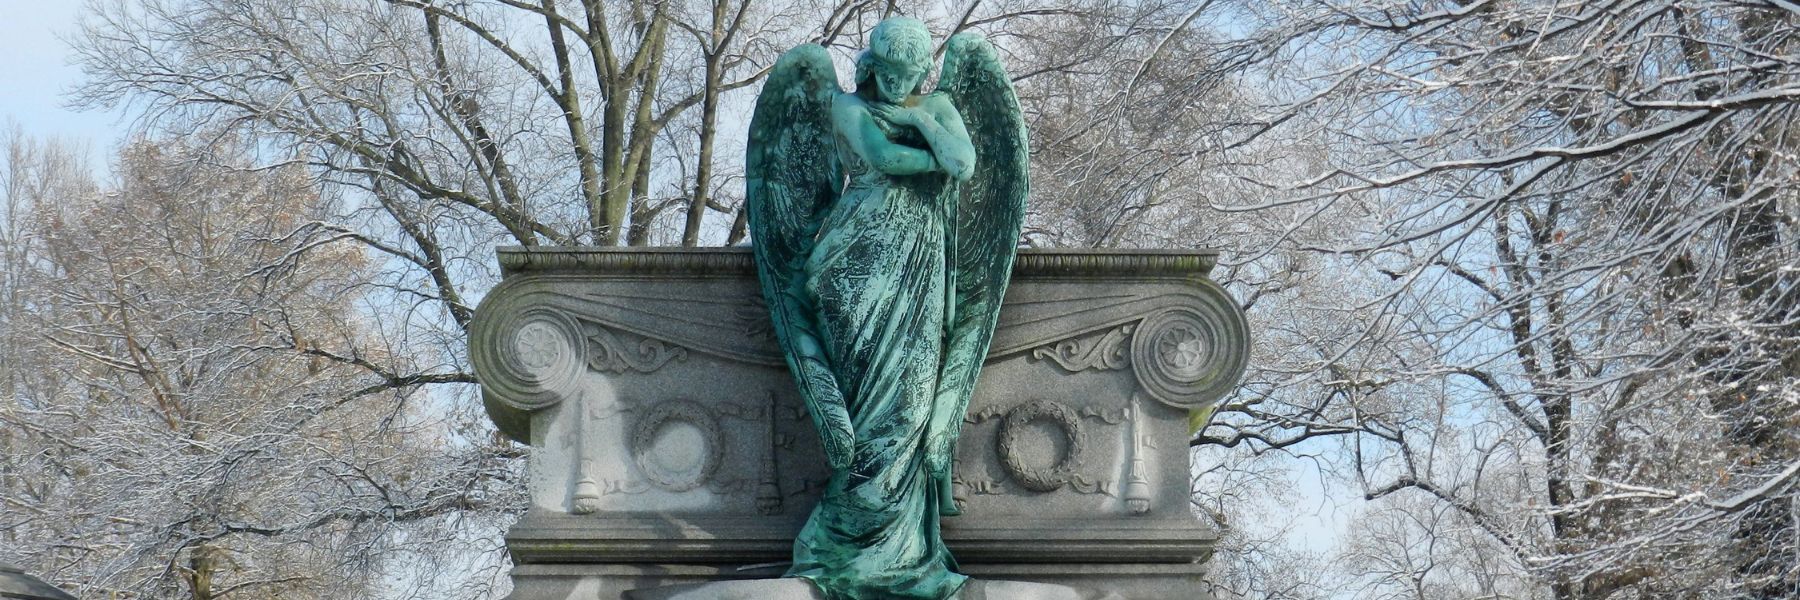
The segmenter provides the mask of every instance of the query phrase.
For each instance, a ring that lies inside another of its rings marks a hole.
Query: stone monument
[[[498,253],[504,280],[483,299],[472,326],[471,351],[489,413],[504,434],[535,447],[528,466],[530,509],[507,534],[517,600],[614,599],[671,585],[778,578],[788,570],[796,537],[832,473],[771,326],[751,249],[502,248]],[[976,579],[1036,582],[1096,590],[1132,600],[1197,600],[1214,536],[1191,512],[1188,411],[1209,406],[1235,386],[1246,364],[1248,336],[1241,307],[1208,277],[1217,254],[1201,251],[1023,250],[1019,252],[955,453],[952,495],[962,514],[942,519],[942,537],[963,573]]]
[[[821,598],[827,600],[1076,600],[1196,598],[1212,537],[1189,510],[1186,415],[1229,392],[1243,372],[1247,339],[1242,311],[1207,275],[1214,255],[1188,252],[1032,252],[1015,258],[1029,181],[1026,129],[1011,81],[992,46],[968,32],[948,39],[935,91],[923,91],[936,46],[922,21],[894,16],[877,25],[856,64],[853,90],[841,90],[826,49],[808,44],[784,53],[767,78],[750,125],[745,194],[753,248],[708,250],[511,249],[500,252],[505,280],[483,301],[471,330],[471,353],[490,413],[503,432],[539,448],[530,465],[532,508],[506,539],[516,562],[514,599],[724,600],[731,598]]]

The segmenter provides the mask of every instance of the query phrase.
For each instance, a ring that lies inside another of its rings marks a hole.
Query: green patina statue
[[[921,93],[934,54],[930,33],[919,20],[897,16],[880,22],[856,63],[854,92],[842,92],[826,49],[812,44],[793,49],[780,58],[759,96],[751,126],[747,165],[748,214],[760,281],[782,347],[834,474],[795,544],[791,576],[811,580],[829,599],[951,599],[966,581],[941,540],[938,517],[957,513],[949,491],[954,445],[994,328],[1015,253],[1027,190],[1028,151],[1024,123],[1009,79],[989,42],[969,33],[950,38],[935,92]]]

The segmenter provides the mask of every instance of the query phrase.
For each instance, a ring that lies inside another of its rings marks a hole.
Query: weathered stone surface
[[[624,594],[624,600],[761,600],[775,598],[799,600],[824,600],[824,596],[813,585],[802,579],[792,578],[777,578],[756,580],[716,582],[667,586],[630,591]]]
[[[794,534],[811,509],[828,470],[774,342],[747,249],[550,249],[502,249],[503,280],[478,308],[471,348],[490,413],[505,433],[538,447],[529,466],[532,509],[507,535],[515,561],[516,600],[618,598],[626,591],[665,585],[780,576],[783,566],[742,570],[740,566],[788,561]],[[957,453],[955,493],[964,515],[944,519],[944,538],[966,572],[979,578],[1045,582],[1110,591],[1129,599],[1193,598],[1214,538],[1190,513],[1187,409],[1206,406],[1232,389],[1243,370],[1248,340],[1241,310],[1206,274],[1214,262],[1210,252],[1026,251],[1020,253],[986,364],[969,409]]]
[[[765,600],[776,599],[793,600],[824,599],[816,588],[804,580],[795,578],[716,582],[670,586],[631,591],[624,594],[624,600]],[[957,593],[956,600],[1124,600],[1116,594],[1061,585],[1028,582],[971,580]]]

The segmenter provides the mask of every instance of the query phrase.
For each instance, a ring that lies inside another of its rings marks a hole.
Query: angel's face
[[[919,86],[925,75],[925,70],[913,65],[879,60],[873,74],[876,82],[879,99],[887,103],[900,104]]]

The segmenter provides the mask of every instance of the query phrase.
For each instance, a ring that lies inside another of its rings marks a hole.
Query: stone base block
[[[1115,595],[1106,597],[1121,600],[1212,600],[1203,580],[1208,571],[1205,563],[1127,563],[1117,564],[1095,563],[1071,563],[1045,564],[1013,563],[1009,564],[964,564],[960,571],[977,579],[1034,582],[1095,590]]]
[[[824,600],[824,596],[812,585],[801,579],[783,578],[743,581],[719,582],[691,585],[669,586],[626,592],[623,600]],[[1005,581],[971,580],[958,593],[957,600],[1124,600],[1115,594],[1060,585],[1027,582]]]
[[[780,578],[739,581],[715,582],[697,584],[666,586],[629,591],[623,595],[623,600],[759,600],[775,598],[799,600],[825,600],[818,589],[804,580],[795,578]]]
[[[712,565],[640,564],[528,564],[516,566],[512,573],[515,587],[506,600],[799,600],[823,598],[811,585],[799,579],[777,579],[787,565],[732,567]],[[974,578],[973,587],[967,587],[958,600],[1210,600],[1202,583],[1204,564],[1010,564],[1006,565],[965,565],[962,571]]]

